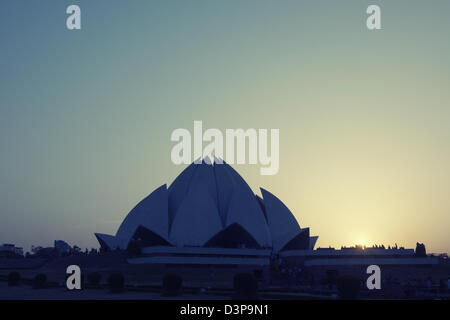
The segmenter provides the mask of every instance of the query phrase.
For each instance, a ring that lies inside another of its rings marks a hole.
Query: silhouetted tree
[[[33,257],[36,258],[41,258],[48,259],[57,258],[59,254],[58,253],[57,249],[53,247],[48,247],[44,248],[40,247],[35,247],[33,251]]]
[[[426,251],[425,245],[422,243],[418,243],[417,241],[416,246],[415,255],[418,257],[425,257],[427,256]]]
[[[72,253],[77,254],[81,253],[81,248],[76,245],[75,244],[72,248]]]

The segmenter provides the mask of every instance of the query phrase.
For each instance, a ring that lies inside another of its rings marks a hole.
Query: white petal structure
[[[203,246],[208,240],[222,229],[222,223],[216,206],[213,200],[209,195],[208,191],[204,187],[198,186],[191,189],[179,208],[173,221],[170,233],[170,241],[178,247],[189,246]]]
[[[232,176],[227,168],[228,164],[222,163],[224,164],[214,164],[214,172],[216,181],[217,195],[217,205],[220,216],[223,224],[226,225],[226,219],[230,202],[234,191],[236,187],[236,183]]]
[[[191,179],[189,186],[189,191],[193,189],[200,189],[207,192],[207,193],[213,201],[216,208],[217,208],[217,195],[216,182],[213,165],[207,163],[211,163],[208,157],[206,157],[201,164],[196,164],[197,167]]]
[[[272,242],[274,251],[278,252],[291,240],[301,233],[302,230],[297,221],[288,208],[274,195],[262,188],[261,191],[263,198],[263,203],[266,210],[267,219],[272,238]]]
[[[173,182],[168,189],[168,198],[169,220],[169,229],[172,222],[179,207],[186,196],[188,192],[191,179],[195,171],[198,166],[194,162],[181,172]]]
[[[102,247],[108,250],[112,251],[118,248],[120,248],[120,243],[116,240],[115,236],[104,234],[99,233],[95,233],[95,235],[101,246]]]
[[[310,244],[309,248],[310,250],[314,250],[315,245],[319,237],[317,236],[313,236],[311,237],[310,238]]]
[[[198,247],[202,246],[228,248],[246,247],[259,248],[272,248],[275,253],[284,250],[294,250],[313,249],[318,237],[309,237],[309,228],[301,229],[295,218],[287,207],[276,196],[261,188],[262,198],[256,196],[243,178],[230,166],[220,159],[214,158],[214,164],[206,157],[202,162],[189,165],[174,181],[167,190],[166,184],[158,188],[134,207],[121,224],[115,236],[103,234],[95,234],[102,248],[109,250],[126,249],[132,239],[142,246],[159,246]]]
[[[231,199],[227,216],[226,227],[236,222],[245,229],[258,243],[262,247],[266,248],[271,246],[271,241],[268,227],[263,213],[253,193],[245,188],[236,188]]]
[[[155,233],[167,241],[168,237],[168,194],[166,185],[163,185],[154,191],[135,206],[126,217],[120,226],[116,234],[116,239],[120,242],[120,246],[122,249],[126,249],[131,239],[139,226],[142,226]]]
[[[234,170],[231,166],[224,162],[223,163],[224,168],[228,171],[229,175],[231,176],[235,183],[237,187],[240,187],[245,188],[251,191],[251,188],[239,174],[238,172]]]

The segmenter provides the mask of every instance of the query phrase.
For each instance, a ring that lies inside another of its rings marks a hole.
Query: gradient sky
[[[259,176],[259,165],[234,165],[256,193],[260,185],[274,193],[291,209],[302,227],[310,226],[312,235],[319,235],[318,247],[364,244],[396,244],[413,248],[418,240],[425,243],[429,252],[450,252],[450,80],[449,1],[354,1],[182,0],[80,1],[42,0],[38,1],[1,0],[0,7],[0,243],[11,242],[29,249],[32,244],[50,246],[58,238],[83,247],[99,247],[93,232],[114,233],[125,216],[134,205],[158,186],[171,182],[184,167],[170,162],[171,132],[178,127],[193,131],[193,120],[202,120],[205,128],[280,128],[280,170],[276,176]],[[382,9],[382,31],[368,31],[365,25],[368,4],[379,4]],[[66,6],[79,4],[82,11],[82,31],[66,30]]]

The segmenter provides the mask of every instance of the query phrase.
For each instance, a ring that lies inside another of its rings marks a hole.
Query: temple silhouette
[[[317,236],[311,237],[309,228],[301,228],[291,211],[275,196],[261,187],[262,198],[255,194],[241,176],[228,164],[215,158],[214,164],[207,156],[200,164],[192,163],[176,178],[168,189],[165,184],[155,190],[132,209],[119,227],[116,235],[95,234],[103,251],[125,250],[132,246],[139,247],[142,254],[138,259],[129,259],[129,263],[220,264],[243,264],[268,265],[272,256],[281,252],[292,250],[312,250],[318,238]]]

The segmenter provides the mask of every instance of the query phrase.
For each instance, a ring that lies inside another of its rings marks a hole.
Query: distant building
[[[65,254],[70,252],[71,250],[71,246],[66,242],[62,240],[55,240],[54,242],[54,246],[56,250],[57,250],[59,254]]]
[[[292,250],[281,252],[280,255],[287,264],[294,265],[302,264],[309,267],[328,266],[348,266],[369,265],[373,264],[380,265],[436,265],[440,262],[438,258],[428,257],[416,257],[414,249],[396,248],[386,249],[382,247],[366,247],[368,248],[354,247],[348,248],[345,247],[339,250],[332,248],[319,248],[315,250],[306,251]]]
[[[31,248],[31,250],[32,254],[36,254],[37,253],[43,249],[45,249],[41,246],[36,246],[32,245]]]
[[[0,245],[0,253],[4,254],[7,253],[23,256],[23,248],[19,247],[17,247],[13,244],[5,244],[7,243]]]

